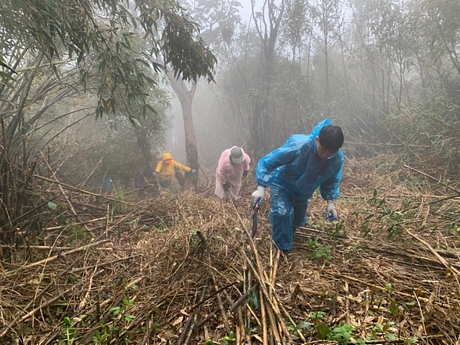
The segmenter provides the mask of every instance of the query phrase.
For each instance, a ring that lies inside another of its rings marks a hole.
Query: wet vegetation
[[[459,263],[460,223],[459,150],[460,98],[459,1],[273,0],[244,4],[228,1],[174,1],[38,0],[7,0],[0,5],[0,344],[269,344],[285,343],[458,344],[460,331]],[[324,201],[316,194],[310,203],[307,226],[298,229],[293,251],[282,256],[271,243],[268,198],[261,204],[256,237],[251,237],[252,215],[249,198],[256,185],[252,173],[245,179],[241,199],[234,203],[221,201],[213,195],[214,170],[221,151],[233,145],[242,145],[254,161],[283,143],[292,133],[308,133],[318,121],[327,117],[344,129],[346,158],[341,196],[337,202],[339,221],[327,222],[324,218]],[[168,193],[161,193],[151,172],[164,149],[198,172],[198,180],[188,175],[184,190],[175,182]]]

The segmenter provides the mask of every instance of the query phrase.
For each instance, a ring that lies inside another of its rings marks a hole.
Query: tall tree
[[[322,48],[324,56],[324,104],[328,107],[330,100],[330,70],[329,61],[330,63],[329,49],[332,44],[332,42],[338,35],[338,29],[342,15],[342,11],[341,0],[317,0],[315,4],[311,8],[313,16],[316,20],[316,23],[320,30],[321,35],[320,40],[322,43]]]
[[[0,65],[2,82],[0,86],[0,123],[4,129],[0,135],[2,145],[0,149],[0,198],[3,202],[0,214],[0,224],[9,223],[8,227],[15,227],[11,220],[21,213],[23,198],[18,194],[30,179],[33,169],[28,169],[30,154],[25,150],[27,135],[39,118],[54,104],[64,98],[86,90],[92,91],[97,97],[94,113],[98,119],[104,114],[124,114],[130,116],[135,107],[142,114],[155,113],[148,96],[159,88],[158,79],[145,72],[147,67],[159,75],[162,67],[155,62],[155,57],[161,54],[175,77],[193,82],[202,77],[212,80],[216,60],[210,49],[198,35],[199,27],[175,1],[133,0],[136,10],[134,16],[128,9],[129,3],[106,0],[7,0],[0,3],[0,37],[2,41],[0,53]],[[141,35],[151,43],[149,54],[143,53],[132,45],[134,37]],[[55,77],[43,82],[38,77],[51,70]],[[11,231],[3,232],[3,227],[0,236],[11,236]],[[22,170],[17,163],[20,157],[22,164]],[[11,237],[2,239],[10,244]],[[28,177],[24,178],[24,171],[28,171]],[[20,182],[21,188],[14,187]]]
[[[292,52],[292,57],[293,61],[297,61],[302,65],[302,58],[311,54],[303,50],[310,47],[311,43],[311,39],[313,30],[312,23],[310,19],[312,17],[309,5],[307,0],[288,0],[286,6],[286,16],[283,22],[282,37],[288,47]]]
[[[252,152],[255,157],[261,157],[270,148],[270,136],[269,131],[270,125],[270,116],[275,115],[270,113],[270,98],[271,88],[275,67],[275,50],[277,41],[280,31],[280,27],[285,9],[286,0],[282,0],[278,3],[274,0],[265,0],[259,10],[254,0],[251,0],[251,9],[256,31],[259,37],[261,52],[261,62],[258,74],[260,84],[260,88],[257,95],[253,99],[253,115],[250,129],[251,137],[251,146]]]
[[[233,34],[234,28],[240,19],[237,13],[237,7],[241,5],[237,1],[211,0],[197,0],[195,1],[186,1],[185,5],[193,17],[194,20],[198,22],[201,28],[201,34],[200,38],[212,47],[217,48],[223,42],[230,40]],[[199,165],[198,149],[192,110],[193,100],[197,87],[198,80],[193,80],[191,83],[186,80],[178,78],[174,73],[168,73],[167,76],[174,91],[179,99],[181,106],[184,125],[186,157],[187,164],[198,171]],[[197,184],[197,179],[192,180],[196,190]]]

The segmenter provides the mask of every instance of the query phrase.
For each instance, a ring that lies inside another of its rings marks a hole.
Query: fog
[[[0,344],[290,344],[299,343],[382,344],[387,343],[460,344],[459,286],[460,198],[460,19],[460,0],[240,0],[182,0],[179,7],[175,0],[0,0],[0,288]],[[296,136],[286,154],[263,157],[282,145],[293,134],[307,134],[326,117],[344,130],[344,146],[340,128],[329,127],[328,148],[312,137]],[[243,147],[252,164],[238,147],[227,151],[215,184],[216,166],[222,151],[235,145]],[[255,174],[257,163],[269,173]]]
[[[183,41],[181,36],[171,36],[169,42],[178,42],[162,52],[150,23],[131,32],[131,41],[127,45],[126,36],[109,33],[105,39],[116,53],[111,58],[93,41],[93,48],[87,47],[73,31],[69,31],[69,40],[52,47],[53,55],[28,54],[24,60],[11,53],[28,35],[27,30],[4,30],[5,42],[2,52],[5,61],[2,76],[13,80],[12,88],[3,89],[3,115],[3,119],[13,135],[20,135],[16,124],[22,115],[28,123],[26,136],[31,150],[29,157],[40,154],[37,148],[52,151],[58,161],[67,155],[62,149],[77,151],[70,154],[68,165],[86,166],[74,180],[82,180],[94,169],[103,174],[130,176],[137,170],[152,170],[163,151],[171,152],[178,161],[202,172],[210,180],[221,151],[234,145],[242,146],[252,158],[254,166],[261,157],[282,144],[292,133],[308,133],[322,119],[328,118],[345,131],[344,151],[347,157],[368,158],[383,154],[394,154],[429,171],[445,170],[445,174],[456,176],[459,166],[457,129],[459,122],[460,79],[458,1],[393,1],[285,0],[248,2],[188,0],[180,2],[200,28]],[[24,88],[32,74],[34,78],[24,99],[25,113],[9,109],[11,103],[20,110],[13,87]],[[133,20],[143,21],[141,0],[137,6],[133,3],[129,10]],[[172,50],[186,45],[195,39],[198,46],[185,52]],[[106,19],[102,9],[93,13],[102,24]],[[166,69],[151,67],[168,57]],[[122,69],[141,79],[136,81],[127,79]],[[2,20],[6,28],[11,18],[4,15]],[[116,68],[109,68],[108,60],[117,61]],[[33,74],[33,66],[40,66],[40,73]],[[86,157],[80,152],[89,152],[94,156]],[[181,65],[183,57],[190,65]],[[167,27],[160,23],[159,32]],[[49,68],[51,60],[55,70]]]
[[[436,154],[435,137],[452,143],[458,141],[447,133],[454,129],[458,118],[459,69],[457,60],[450,57],[458,52],[458,25],[452,15],[460,10],[455,1],[420,4],[412,1],[394,1],[381,5],[371,1],[359,1],[345,2],[331,0],[310,2],[300,1],[272,1],[255,3],[253,17],[250,2],[238,8],[239,21],[229,22],[230,8],[225,8],[227,16],[214,13],[206,17],[201,9],[194,17],[201,25],[201,33],[210,45],[218,58],[214,83],[199,82],[193,102],[193,112],[200,162],[206,169],[212,169],[223,149],[240,144],[256,159],[279,146],[293,133],[308,133],[319,120],[328,117],[336,124],[342,126],[346,134],[344,149],[348,157],[368,157],[382,153],[402,154],[433,167],[440,163],[429,162]],[[182,111],[176,98],[170,113],[174,118],[173,126],[169,130],[164,148],[171,151],[183,161],[187,160],[183,130]],[[452,147],[448,147],[443,155],[452,166],[459,166]],[[231,40],[222,36],[222,28],[232,28]],[[445,28],[439,27],[433,17],[434,13],[442,17]],[[449,47],[441,43],[444,33],[453,44]],[[195,7],[187,5],[193,15]]]

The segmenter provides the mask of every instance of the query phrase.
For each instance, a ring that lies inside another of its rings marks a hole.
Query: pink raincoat
[[[232,163],[230,159],[230,154],[231,148],[222,152],[218,164],[216,171],[216,184],[215,193],[218,197],[227,199],[232,198],[236,200],[240,198],[238,195],[242,185],[243,172],[249,170],[250,161],[250,157],[243,151],[243,155],[244,159],[242,163],[238,164]],[[223,185],[228,182],[231,186],[228,192],[224,191]]]

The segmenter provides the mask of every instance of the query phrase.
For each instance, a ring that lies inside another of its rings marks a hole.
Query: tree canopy
[[[99,71],[97,93],[99,101],[96,113],[99,117],[104,113],[114,113],[118,105],[115,95],[117,89],[122,88],[129,102],[144,103],[149,108],[145,102],[148,88],[157,87],[157,81],[147,76],[143,71],[144,66],[150,66],[158,73],[162,67],[155,62],[160,53],[165,64],[169,64],[176,76],[186,80],[195,80],[203,76],[211,81],[216,60],[213,54],[199,35],[199,27],[175,1],[140,0],[128,1],[94,0],[11,0],[0,3],[0,38],[2,42],[1,55],[5,65],[11,68],[3,72],[3,79],[14,76],[13,70],[24,66],[25,53],[43,53],[50,63],[56,75],[60,73],[54,63],[59,60],[72,60],[80,69],[80,75],[83,85],[88,81],[88,69],[91,65],[97,67]],[[135,51],[131,44],[132,36],[140,35],[149,42],[149,53]]]

